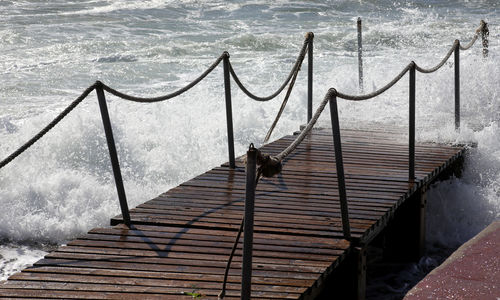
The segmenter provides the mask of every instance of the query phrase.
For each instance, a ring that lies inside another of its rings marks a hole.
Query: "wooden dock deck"
[[[347,242],[343,236],[331,130],[323,129],[314,131],[284,162],[283,173],[274,178],[261,180],[256,191],[252,289],[252,299],[314,299],[325,287],[328,277],[359,247],[372,241],[398,212],[401,205],[419,193],[425,193],[427,186],[461,160],[465,151],[464,147],[428,143],[416,145],[416,182],[408,183],[408,145],[406,139],[396,132],[342,129],[342,142],[352,240]],[[225,266],[243,214],[245,194],[245,170],[241,163],[234,170],[225,166],[217,167],[188,181],[153,199],[130,210],[132,225],[130,229],[120,223],[120,215],[112,219],[112,227],[92,229],[89,233],[61,247],[30,267],[12,276],[0,286],[0,298],[173,299],[192,299],[188,292],[202,293],[202,299],[216,299],[221,289]],[[229,273],[226,299],[239,299],[241,276],[241,241]],[[295,138],[291,134],[263,147],[262,151],[269,154],[277,154]]]

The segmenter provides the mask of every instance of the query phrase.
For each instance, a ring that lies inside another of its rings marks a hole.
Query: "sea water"
[[[490,25],[489,57],[483,58],[480,38],[472,49],[461,53],[461,131],[454,131],[454,72],[452,59],[434,74],[416,74],[417,140],[450,143],[477,142],[467,156],[462,177],[450,179],[432,187],[428,197],[427,244],[429,251],[419,264],[409,265],[393,278],[379,277],[370,284],[373,292],[399,295],[442,259],[447,251],[456,247],[477,233],[500,214],[500,125],[499,92],[500,74],[499,37],[500,3],[496,0],[472,1],[361,1],[194,1],[125,0],[49,1],[0,1],[0,159],[5,158],[47,124],[86,88],[97,80],[124,92],[139,96],[159,96],[179,89],[201,74],[224,51],[229,51],[235,71],[253,93],[265,96],[278,88],[292,68],[307,32],[314,31],[314,102],[316,107],[330,86],[349,94],[358,94],[358,79],[356,19],[363,18],[363,53],[365,93],[383,86],[413,60],[423,67],[432,67],[442,59],[456,39],[467,44],[482,18]],[[0,280],[41,258],[47,251],[98,226],[107,226],[110,218],[120,212],[96,97],[94,92],[37,143],[0,171]],[[175,99],[153,104],[131,103],[108,95],[107,99],[129,204],[133,207],[206,170],[228,160],[222,64],[197,86]],[[400,126],[408,123],[408,80],[406,75],[393,89],[374,99],[360,103],[340,101],[341,125],[380,123],[384,126]],[[237,154],[243,154],[251,142],[260,145],[279,108],[282,97],[266,103],[255,102],[244,95],[232,82],[235,145]],[[306,120],[307,81],[305,63],[273,139],[298,129]],[[330,115],[326,110],[320,122],[328,125]]]

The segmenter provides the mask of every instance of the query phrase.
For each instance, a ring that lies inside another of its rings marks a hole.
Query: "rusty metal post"
[[[363,93],[364,89],[363,84],[363,72],[362,51],[362,21],[360,17],[358,17],[357,22],[357,28],[358,48],[358,65],[359,85],[359,89],[360,93]]]
[[[250,300],[251,298],[252,261],[253,243],[254,210],[255,193],[256,185],[256,160],[257,152],[252,143],[247,152],[246,179],[246,191],[244,219],[244,230],[242,274],[241,293],[241,300]]]
[[[97,95],[102,119],[104,128],[113,171],[117,191],[121,210],[124,223],[128,226],[130,226],[130,218],[128,206],[124,187],[121,173],[114,139],[109,115],[106,103],[105,95],[103,89],[101,82],[96,82],[96,91]]]
[[[364,245],[361,247],[353,247],[353,253],[355,256],[356,261],[356,265],[355,288],[355,299],[360,300],[364,300],[366,297],[366,276],[367,264],[366,259],[367,257],[366,248]]]
[[[418,258],[422,257],[425,252],[425,244],[426,228],[425,223],[426,225],[426,212],[427,196],[427,192],[428,186],[422,186],[418,193],[419,199],[419,205],[417,215],[418,213],[418,242],[417,240],[418,248]]]
[[[223,62],[224,83],[225,93],[226,112],[227,128],[228,150],[230,168],[235,169],[235,163],[234,140],[233,127],[232,114],[232,110],[231,89],[230,84],[229,61],[229,54],[226,50],[223,54],[224,55]]]
[[[460,59],[459,55],[460,47],[460,43],[457,39],[455,43],[456,47],[454,51],[454,73],[455,95],[455,129],[459,131],[460,125]]]
[[[415,75],[416,65],[412,60],[410,71],[409,69],[409,181],[410,183],[414,182],[415,178],[415,84],[416,86],[415,79]]]
[[[307,116],[307,124],[312,119],[313,93],[313,43],[314,35],[311,31],[308,34],[309,39],[308,50],[308,95]]]
[[[342,224],[344,237],[347,241],[351,239],[349,219],[347,198],[346,193],[345,180],[343,162],[340,131],[337,104],[337,96],[335,92],[333,95],[331,94],[329,102],[330,108],[332,128],[335,156],[337,176],[338,185],[340,202],[341,210]]]
[[[482,43],[483,49],[482,54],[483,52],[483,57],[488,57],[488,52],[489,52],[488,48],[489,44],[488,36],[489,38],[489,33],[488,22],[487,24],[484,20],[480,20],[483,25],[483,27],[481,33]]]

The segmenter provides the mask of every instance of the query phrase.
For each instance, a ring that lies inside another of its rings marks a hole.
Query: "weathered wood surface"
[[[120,216],[112,218],[112,228],[97,228],[51,253],[31,267],[11,276],[6,282],[0,285],[0,298],[18,298],[155,299],[191,299],[184,292],[196,291],[204,295],[204,299],[216,299],[221,287],[225,265],[243,213],[245,189],[244,166],[240,163],[234,171],[225,166],[216,167],[129,211],[133,225],[130,229],[120,224]],[[255,208],[254,262],[252,296],[256,299],[304,299],[313,293],[350,250],[351,243],[343,239],[331,130],[316,130],[285,160],[282,174],[275,178],[261,180],[257,189]],[[408,182],[408,148],[406,139],[396,132],[343,130],[342,137],[351,232],[356,241],[369,241],[377,234],[404,201],[422,185],[430,182],[463,154],[465,148],[435,144],[416,144],[416,182]],[[238,299],[240,294],[241,251],[239,247],[231,268],[226,299]],[[268,154],[276,154],[293,141],[294,136],[286,136],[260,149]]]

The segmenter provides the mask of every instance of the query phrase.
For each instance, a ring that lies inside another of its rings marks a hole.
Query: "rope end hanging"
[[[220,300],[224,299],[225,293],[225,291],[221,291],[218,296],[218,300]]]

